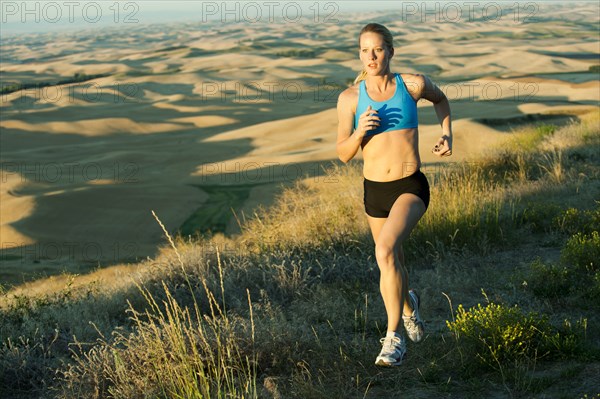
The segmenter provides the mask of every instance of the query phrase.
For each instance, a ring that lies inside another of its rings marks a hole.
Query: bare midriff
[[[385,132],[375,135],[366,137],[362,143],[363,163],[363,174],[366,179],[370,180],[383,182],[397,180],[411,175],[417,171],[421,165],[418,149],[418,128],[411,128]]]

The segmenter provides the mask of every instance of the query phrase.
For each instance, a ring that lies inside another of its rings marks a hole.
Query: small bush
[[[556,265],[545,265],[540,259],[536,259],[531,265],[531,268],[529,273],[528,284],[531,288],[534,294],[539,297],[550,298],[554,298],[561,297],[571,292],[574,286],[573,275],[567,267]]]
[[[545,203],[533,202],[535,203],[528,203],[521,213],[519,218],[517,219],[519,224],[528,227],[534,232],[549,232],[553,226],[553,221],[557,219],[561,213],[561,209],[558,205]]]
[[[571,235],[578,233],[590,234],[594,231],[597,231],[600,226],[600,206],[593,210],[587,210],[583,211],[575,208],[569,208],[553,218],[553,224],[558,230]]]
[[[564,264],[569,264],[573,265],[574,269],[580,272],[587,273],[593,273],[599,271],[600,247],[600,236],[597,230],[588,235],[580,233],[578,233],[569,239],[561,254],[561,262]]]
[[[469,366],[482,365],[494,369],[506,367],[516,364],[546,357],[561,357],[575,353],[582,344],[582,337],[586,334],[576,334],[570,323],[566,322],[567,327],[560,331],[552,327],[546,316],[535,313],[524,313],[518,306],[510,307],[498,304],[491,303],[485,306],[479,305],[466,311],[463,306],[459,304],[456,320],[452,322],[447,321],[447,326],[456,338],[459,350],[463,357],[463,363]],[[581,330],[586,321],[576,325]]]
[[[597,299],[600,295],[600,271],[598,267],[598,259],[600,259],[600,237],[596,230],[589,235],[578,233],[571,237],[567,242],[561,253],[560,264],[544,264],[538,259],[531,263],[527,279],[527,284],[536,296],[544,298],[568,299],[580,303],[580,299],[589,299],[586,305],[597,306]]]

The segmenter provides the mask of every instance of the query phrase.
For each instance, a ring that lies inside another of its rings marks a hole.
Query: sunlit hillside
[[[397,398],[399,392],[412,398],[518,397],[595,398],[600,391],[599,307],[600,277],[597,260],[600,256],[600,117],[596,111],[560,127],[549,124],[532,124],[512,133],[499,147],[465,161],[426,171],[432,182],[432,205],[406,245],[412,287],[419,289],[428,333],[423,343],[409,345],[409,358],[400,368],[380,369],[373,364],[385,326],[384,308],[378,292],[378,272],[361,205],[361,163],[329,167],[320,178],[308,178],[283,191],[273,204],[244,221],[238,236],[216,235],[198,240],[171,236],[157,214],[156,225],[164,233],[161,254],[137,265],[106,268],[84,276],[68,274],[26,285],[2,294],[0,317],[0,396],[9,398],[132,398],[137,397],[180,398]]]

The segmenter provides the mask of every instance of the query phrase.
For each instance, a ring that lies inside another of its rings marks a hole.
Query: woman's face
[[[362,61],[364,70],[366,70],[369,75],[378,75],[389,72],[389,61],[393,55],[393,49],[389,49],[386,45],[381,35],[373,32],[364,32],[360,38],[360,50],[359,48],[360,60]]]

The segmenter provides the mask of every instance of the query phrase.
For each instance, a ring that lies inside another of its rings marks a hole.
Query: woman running
[[[374,363],[381,366],[396,366],[401,364],[406,352],[406,345],[402,325],[413,342],[422,341],[424,334],[424,325],[419,313],[419,297],[415,291],[408,289],[408,275],[405,266],[402,245],[425,212],[429,204],[429,187],[427,179],[420,170],[421,162],[418,147],[418,136],[417,101],[422,98],[432,102],[443,132],[432,151],[439,156],[448,156],[452,154],[452,128],[449,102],[443,92],[424,75],[390,72],[390,61],[394,54],[393,37],[385,26],[371,22],[361,30],[359,37],[359,55],[364,68],[353,84],[339,95],[337,106],[338,118],[337,154],[345,164],[356,155],[360,146],[363,154],[364,202],[368,222],[375,244],[375,254],[380,273],[380,289],[387,315],[387,336],[381,339],[382,348]]]

